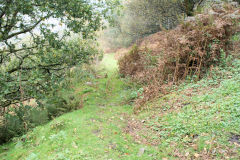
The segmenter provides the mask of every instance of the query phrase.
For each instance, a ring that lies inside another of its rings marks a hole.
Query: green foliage
[[[153,140],[156,135],[160,143],[159,150],[163,149],[170,158],[173,156],[171,147],[178,148],[179,153],[187,157],[196,155],[203,156],[207,150],[207,152],[209,157],[215,157],[215,159],[223,159],[221,151],[229,151],[236,153],[232,157],[233,159],[238,158],[240,153],[238,149],[233,149],[239,145],[231,141],[232,134],[239,135],[239,127],[238,127],[240,120],[239,114],[240,104],[239,98],[240,92],[240,60],[229,56],[223,65],[214,67],[203,79],[197,82],[195,81],[186,82],[179,87],[178,87],[170,93],[151,102],[148,102],[147,110],[140,114],[140,119],[144,119],[147,127],[151,128],[148,132],[155,131],[151,137]],[[137,132],[139,136],[141,133]]]
[[[136,115],[133,114],[132,107],[128,105],[119,106],[120,102],[132,93],[141,92],[141,89],[132,89],[133,84],[126,79],[120,79],[114,74],[107,78],[96,79],[92,78],[86,79],[87,81],[96,82],[98,86],[87,86],[84,81],[74,85],[79,94],[86,90],[93,89],[89,93],[86,105],[83,109],[70,113],[64,115],[43,126],[39,126],[32,131],[21,137],[17,138],[9,144],[6,144],[0,147],[0,158],[5,159],[62,159],[119,159],[120,156],[123,159],[161,159],[165,158],[172,159],[195,159],[204,157],[206,159],[224,159],[226,155],[234,159],[238,159],[239,154],[238,144],[235,144],[230,141],[231,134],[239,134],[239,125],[240,121],[239,110],[240,103],[239,98],[239,87],[240,61],[237,59],[230,59],[225,67],[214,67],[211,73],[200,81],[187,83],[181,85],[167,95],[156,99],[150,102],[148,109]],[[112,69],[115,67],[109,67],[114,58],[108,55],[104,59],[105,65]],[[105,92],[107,89],[105,84],[110,80],[109,87],[112,89],[110,93]],[[145,150],[143,154],[139,156],[139,152],[143,147]],[[122,131],[129,128],[131,134]],[[146,142],[154,142],[154,145],[146,144]],[[108,94],[107,98],[104,93]]]
[[[130,100],[138,98],[141,94],[142,96],[142,94],[144,90],[143,88],[139,88],[138,90],[135,90],[131,92],[129,99],[132,99]]]
[[[131,112],[132,107],[128,105],[121,106],[120,104],[127,98],[132,91],[131,87],[134,85],[131,81],[124,79],[119,79],[117,72],[117,63],[113,55],[107,54],[104,58],[100,66],[97,67],[98,75],[104,75],[108,73],[108,78],[102,77],[97,79],[87,75],[91,73],[86,72],[86,80],[78,79],[80,82],[74,84],[75,95],[79,98],[83,92],[88,91],[88,95],[85,100],[84,107],[80,110],[75,111],[61,116],[42,126],[40,126],[27,133],[23,137],[15,138],[11,143],[0,146],[0,159],[35,159],[97,159],[101,160],[108,159],[119,159],[120,155],[122,159],[139,159],[138,152],[142,145],[135,143],[129,136],[122,133],[122,127],[124,127],[124,114],[127,114]],[[155,147],[147,146],[149,150],[143,155],[144,159],[149,158],[148,154],[156,154],[158,153],[151,150]],[[91,82],[98,85],[90,86],[86,85],[86,82]],[[68,94],[69,90],[70,89],[62,91]],[[73,73],[79,74],[76,69]],[[25,141],[21,140],[25,137]],[[4,148],[8,148],[8,150],[4,150]],[[71,86],[74,83],[70,83]],[[104,68],[108,70],[103,70]]]
[[[23,134],[35,127],[43,124],[65,113],[75,110],[80,109],[82,104],[81,97],[76,97],[78,96],[72,88],[78,83],[88,81],[86,80],[95,78],[93,72],[87,66],[85,70],[83,67],[80,67],[75,69],[70,73],[68,75],[60,84],[54,86],[54,88],[48,92],[48,95],[43,95],[41,99],[38,102],[35,107],[27,105],[19,105],[13,106],[8,108],[9,110],[5,112],[2,116],[0,120],[0,144],[8,141],[12,138]]]
[[[51,119],[60,115],[69,111],[69,109],[68,109],[66,100],[61,97],[57,96],[52,96],[47,99],[47,100],[44,104],[46,105],[44,106],[48,112],[49,119],[50,117]]]
[[[82,108],[81,107],[81,99],[77,98],[78,97],[71,95],[73,94],[72,92],[74,91],[67,92],[50,95],[48,95],[42,105],[47,111],[49,119],[52,119],[61,115],[68,112]],[[71,88],[66,88],[61,90],[63,90],[63,91]]]
[[[111,75],[107,78],[96,79],[89,77],[85,80],[75,84],[74,86],[78,94],[88,91],[88,96],[83,109],[70,113],[64,115],[43,126],[39,126],[32,131],[21,137],[17,138],[9,144],[6,144],[0,147],[0,158],[5,159],[25,159],[34,157],[36,159],[119,159],[120,156],[123,159],[161,159],[165,158],[172,159],[195,159],[203,157],[207,159],[224,159],[227,155],[233,159],[238,159],[239,153],[238,145],[229,141],[231,134],[239,134],[239,125],[240,121],[239,110],[240,103],[239,98],[239,85],[240,63],[239,59],[231,58],[225,67],[214,67],[211,73],[201,80],[183,84],[167,95],[156,99],[150,102],[148,109],[136,115],[133,114],[132,107],[128,105],[120,105],[121,102],[133,94],[141,93],[141,89],[136,89],[136,85],[126,79],[121,79],[111,72],[115,68],[108,64],[117,65],[112,55],[107,55],[104,59],[104,65],[109,69],[103,73],[107,72]],[[91,81],[98,86],[90,86],[86,85],[86,81]],[[143,147],[145,150],[143,154],[139,156],[139,152]],[[146,144],[146,142],[154,142],[154,145]],[[130,133],[122,131],[129,128]],[[112,89],[107,93],[107,86]]]
[[[62,0],[53,1],[51,0],[42,1],[36,0],[29,1],[25,0],[0,0],[0,43],[1,47],[0,52],[0,110],[1,124],[0,143],[8,141],[12,137],[20,135],[32,128],[46,122],[50,119],[77,108],[79,102],[63,98],[61,95],[57,95],[57,93],[71,69],[75,66],[90,62],[99,53],[93,40],[94,36],[94,31],[98,30],[103,26],[102,19],[110,16],[109,11],[113,5],[117,5],[117,1],[113,1],[112,3],[104,1],[92,3],[88,1]],[[33,98],[38,104],[34,107],[21,104]],[[80,38],[69,38],[74,36]],[[44,103],[46,100],[48,104]]]
[[[0,143],[6,142],[7,141],[13,137],[15,137],[21,135],[26,132],[30,129],[42,124],[46,123],[48,120],[48,114],[46,110],[26,105],[23,105],[16,108],[12,109],[12,111],[7,113],[3,115],[3,119],[2,123],[4,123],[0,125]]]
[[[0,52],[0,75],[1,79],[0,86],[0,106],[2,110],[12,104],[15,104],[33,98],[40,99],[55,87],[66,75],[65,73],[74,66],[89,62],[98,52],[92,42],[85,40],[94,38],[94,32],[103,27],[103,19],[111,17],[111,10],[120,3],[116,0],[106,0],[92,2],[81,0],[56,0],[58,1],[47,0],[43,1],[35,0],[30,1],[26,0],[0,0],[0,43],[1,47]],[[80,39],[71,40],[75,33]]]
[[[55,130],[59,130],[63,129],[65,125],[66,125],[64,121],[57,121],[53,123],[52,123],[50,127],[51,127],[51,129]]]
[[[236,34],[232,36],[232,41],[235,42],[239,42],[240,40],[240,32],[236,33]]]

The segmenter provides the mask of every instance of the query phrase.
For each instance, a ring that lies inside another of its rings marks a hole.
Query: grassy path
[[[92,160],[123,159],[139,159],[139,152],[143,147],[148,148],[146,146],[135,143],[129,135],[122,132],[126,124],[126,119],[127,115],[132,113],[132,107],[127,105],[119,105],[129,93],[129,87],[122,80],[117,77],[117,63],[114,59],[114,55],[106,55],[101,63],[100,67],[104,68],[108,76],[107,78],[93,79],[91,80],[92,85],[88,85],[80,83],[76,86],[76,94],[82,95],[84,93],[88,93],[86,98],[84,107],[77,111],[66,114],[58,118],[43,126],[38,127],[21,138],[16,139],[11,143],[0,147],[0,159],[10,160],[14,159],[29,160],[52,160],[68,160],[88,159]],[[147,154],[141,154],[141,159],[149,159],[149,155],[155,154],[150,152]]]
[[[80,98],[85,94],[84,108],[64,115],[43,126],[40,126],[20,138],[17,138],[10,143],[0,147],[0,159],[7,160],[117,160],[150,160],[193,159],[231,159],[236,160],[240,159],[240,98],[240,60],[233,61],[232,65],[233,66],[212,72],[212,78],[205,78],[200,81],[183,84],[169,94],[154,100],[145,105],[146,109],[138,115],[133,115],[133,107],[130,105],[122,105],[132,94],[137,92],[132,89],[132,84],[125,79],[118,78],[117,69],[117,63],[113,55],[107,54],[104,58],[102,62],[98,67],[102,74],[101,78],[91,78],[84,82],[75,83],[75,95]]]

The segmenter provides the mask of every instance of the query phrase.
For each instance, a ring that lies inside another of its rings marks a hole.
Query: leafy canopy
[[[89,61],[92,55],[97,54],[97,50],[91,45],[82,39],[93,38],[93,33],[103,26],[103,19],[110,17],[110,10],[116,7],[118,0],[103,0],[99,1],[85,0],[0,0],[0,105],[3,109],[11,104],[18,103],[27,99],[36,98],[40,98],[56,85],[66,76],[66,71],[70,68],[78,64],[84,63]],[[74,41],[69,41],[70,33],[80,33],[82,38]]]

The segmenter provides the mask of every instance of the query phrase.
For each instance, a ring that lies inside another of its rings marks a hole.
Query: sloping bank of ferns
[[[146,102],[161,94],[165,94],[169,93],[169,88],[175,84],[179,84],[191,76],[195,80],[199,80],[213,67],[219,65],[222,61],[230,55],[233,45],[230,38],[239,31],[240,23],[239,25],[240,16],[239,7],[233,4],[223,3],[218,5],[214,5],[207,13],[199,14],[180,25],[175,29],[168,31],[163,31],[152,35],[143,39],[139,46],[133,46],[132,50],[119,61],[119,65],[120,73],[125,76],[130,76],[135,81],[144,85],[144,90],[141,96],[136,102],[136,109],[140,109]]]

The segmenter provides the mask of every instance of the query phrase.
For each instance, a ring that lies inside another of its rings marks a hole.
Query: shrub
[[[30,129],[39,125],[46,123],[48,120],[48,115],[46,110],[40,108],[36,108],[31,106],[25,105],[26,106],[22,105],[20,107],[14,108],[13,108],[11,112],[8,112],[3,115],[2,124],[1,122],[0,129],[0,144],[6,142],[13,137],[21,135],[26,132]]]
[[[94,78],[94,72],[88,67],[82,68],[84,67],[81,67],[74,69],[74,72],[68,75],[65,80],[61,81],[61,83],[54,87],[52,91],[48,95],[44,95],[34,106],[19,104],[8,107],[5,111],[0,117],[0,144],[7,142],[12,138],[23,134],[35,127],[43,124],[54,118],[59,116],[65,113],[81,108],[83,104],[82,99],[78,97],[73,88],[74,85],[77,85],[77,83],[82,83],[90,78]]]
[[[132,50],[127,55],[121,59],[119,61],[119,69],[121,74],[124,75],[133,75],[137,72],[141,71],[143,69],[143,65],[141,64],[139,60],[140,58],[139,51],[137,46],[133,46]],[[135,62],[137,63],[132,63]]]

